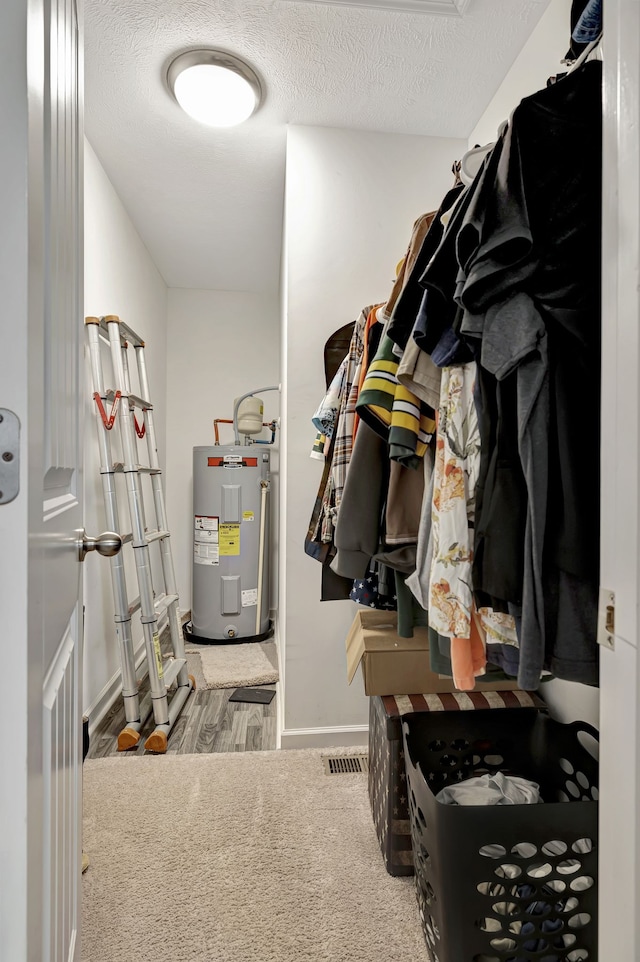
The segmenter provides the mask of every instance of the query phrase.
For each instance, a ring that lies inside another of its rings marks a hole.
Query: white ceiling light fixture
[[[200,123],[214,127],[232,127],[245,121],[255,112],[262,98],[262,86],[256,73],[247,63],[228,53],[211,49],[195,49],[181,54],[172,61],[167,72],[167,82],[170,90],[178,103],[187,114]]]

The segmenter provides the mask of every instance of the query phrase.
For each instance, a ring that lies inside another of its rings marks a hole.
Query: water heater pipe
[[[267,444],[272,445],[275,440],[276,427],[277,423],[277,418],[269,422],[263,422],[263,427],[269,427],[272,433],[271,440],[253,440],[253,444]],[[234,423],[232,419],[224,419],[218,418],[213,421],[214,435],[214,442],[216,446],[220,444],[218,425],[221,424],[232,424]]]
[[[258,569],[257,594],[256,624],[255,633],[257,635],[261,634],[262,604],[262,591],[264,564],[266,517],[266,499],[269,488],[269,481],[261,481],[261,506],[260,525],[259,546]]]
[[[281,385],[265,387],[248,392],[237,399],[234,404],[233,420],[235,444],[240,446],[240,440],[238,428],[238,410],[241,403],[248,398],[269,391],[281,391]]]

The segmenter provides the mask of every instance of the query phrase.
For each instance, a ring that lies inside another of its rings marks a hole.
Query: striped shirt
[[[389,458],[410,467],[418,467],[435,432],[434,412],[403,385],[398,382],[397,374],[399,360],[393,353],[393,341],[384,334],[377,353],[370,365],[357,402],[357,413],[371,428],[389,443]]]

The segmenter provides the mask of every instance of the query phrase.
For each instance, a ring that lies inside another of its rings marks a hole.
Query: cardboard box
[[[428,629],[415,627],[413,638],[402,638],[397,633],[397,615],[393,612],[364,609],[358,611],[346,639],[347,667],[348,683],[352,682],[358,667],[362,666],[365,691],[366,695],[386,695],[439,693],[456,691],[453,680],[433,673],[430,668]],[[484,684],[478,678],[476,690],[516,690],[518,686],[516,681],[489,682]]]

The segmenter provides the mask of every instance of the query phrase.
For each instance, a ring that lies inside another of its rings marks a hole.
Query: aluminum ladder
[[[188,673],[179,613],[179,602],[167,523],[161,471],[158,460],[154,422],[145,359],[145,342],[115,314],[101,317],[86,317],[85,322],[89,346],[100,457],[100,468],[108,528],[121,534],[123,545],[132,544],[139,594],[133,601],[129,600],[123,552],[110,558],[115,614],[114,618],[122,671],[122,687],[126,724],[117,739],[118,751],[135,748],[140,741],[142,729],[152,710],[156,727],[144,743],[147,751],[166,753],[168,736],[195,684],[195,679]],[[141,700],[139,695],[132,634],[132,615],[139,610],[151,691]],[[124,474],[131,529],[129,533],[122,533],[118,506],[116,474]],[[163,586],[160,592],[155,591],[152,576],[150,544],[159,541]],[[147,528],[142,474],[150,475],[156,526]],[[108,341],[115,383],[112,389],[106,389],[102,361],[102,340]],[[172,654],[164,660],[160,644],[159,622],[165,611],[170,629]],[[129,345],[135,349],[140,396],[132,394],[128,358]],[[110,431],[118,424],[123,461],[113,461]],[[139,464],[138,439],[146,439],[148,466]],[[138,422],[136,411],[142,411],[142,426]],[[175,690],[170,699],[167,693],[175,683]]]

